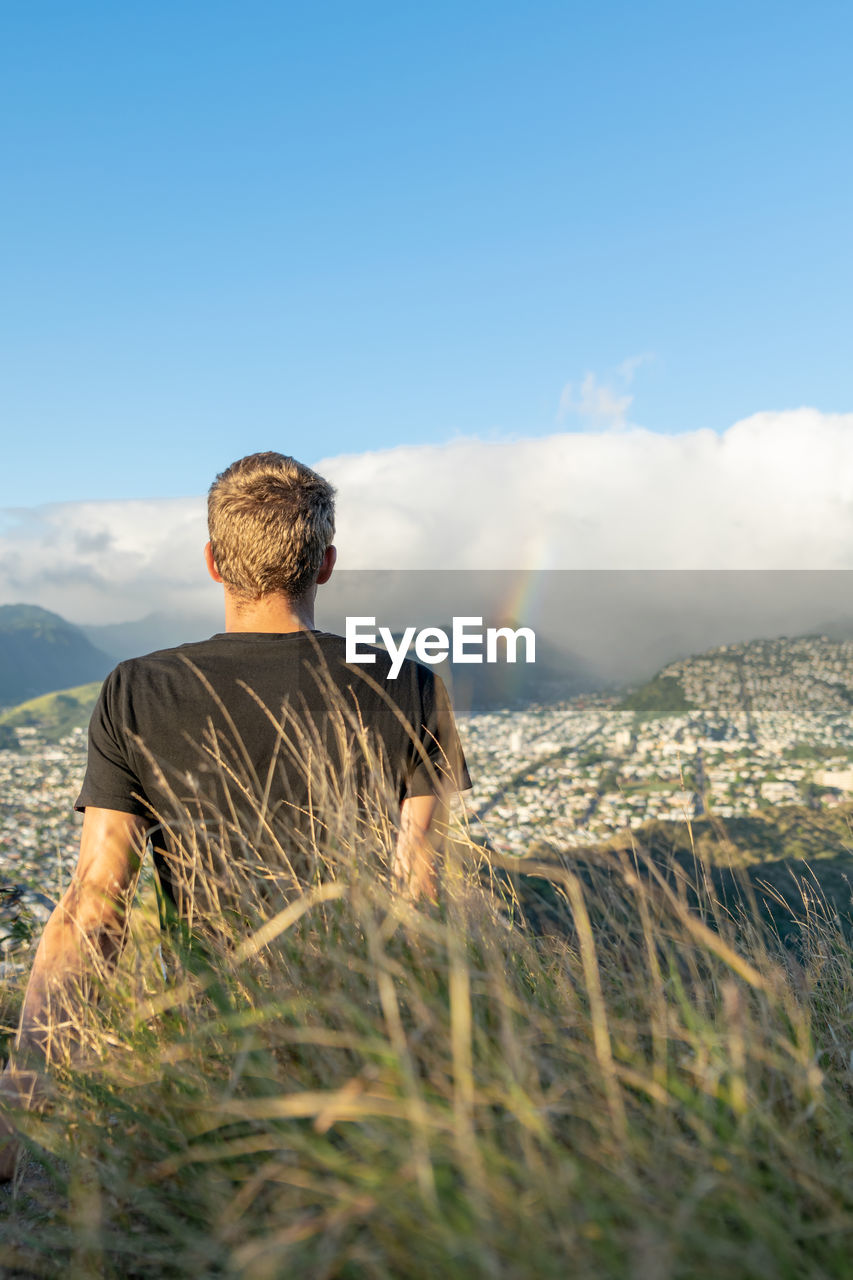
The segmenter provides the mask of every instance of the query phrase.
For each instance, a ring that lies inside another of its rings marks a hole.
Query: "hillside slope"
[[[32,604],[0,605],[0,707],[13,707],[28,699],[57,690],[63,690],[103,679],[115,663],[112,658],[94,646],[81,630],[56,614]]]
[[[75,727],[86,728],[101,687],[100,680],[84,685],[40,696],[0,712],[0,746],[5,733],[18,728],[31,727],[37,728],[41,736],[51,742],[67,736]]]

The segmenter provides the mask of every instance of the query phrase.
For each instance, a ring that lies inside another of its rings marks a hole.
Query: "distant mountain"
[[[0,708],[12,706],[45,693],[102,680],[115,663],[111,657],[93,644],[81,629],[69,623],[58,615],[33,605],[18,604],[0,606]]]
[[[133,621],[113,624],[87,625],[80,628],[92,643],[118,661],[166,648],[204,639],[224,629],[224,623],[220,613],[213,613],[209,616],[174,614],[155,612]]]
[[[11,731],[23,727],[38,728],[40,736],[50,741],[56,741],[68,735],[74,728],[87,726],[101,687],[100,680],[77,687],[44,695],[0,712],[0,746],[11,745],[10,737],[18,738]]]

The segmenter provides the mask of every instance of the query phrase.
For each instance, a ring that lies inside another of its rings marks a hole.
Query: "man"
[[[468,789],[470,781],[442,682],[427,668],[408,660],[395,680],[389,679],[390,657],[376,649],[373,663],[359,668],[345,662],[345,639],[313,628],[316,589],[329,580],[335,564],[333,487],[290,456],[262,452],[240,459],[215,479],[208,497],[207,570],[224,587],[225,633],[119,664],[106,680],[90,723],[87,771],[76,807],[84,812],[79,859],[71,885],[45,927],[27,988],[15,1052],[0,1084],[0,1094],[11,1106],[29,1106],[38,1087],[38,1073],[25,1069],[26,1060],[49,1061],[63,1006],[96,960],[112,965],[124,945],[128,908],[146,845],[150,838],[166,921],[179,920],[197,932],[243,916],[246,904],[305,885],[346,823],[350,830],[371,796],[384,795],[396,810],[398,831],[390,871],[399,890],[413,897],[435,894],[434,856],[428,833],[446,791]],[[12,1176],[16,1148],[10,1123],[0,1119],[0,1177]]]

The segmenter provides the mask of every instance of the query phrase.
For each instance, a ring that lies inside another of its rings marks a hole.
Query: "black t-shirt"
[[[164,893],[184,916],[205,869],[254,865],[262,876],[265,864],[279,856],[305,878],[305,847],[316,846],[318,833],[341,839],[354,807],[364,813],[367,795],[383,792],[389,805],[446,788],[465,791],[471,784],[443,681],[426,666],[406,659],[396,679],[389,679],[390,656],[377,647],[374,664],[346,664],[344,638],[328,632],[229,633],[121,662],[106,679],[90,723],[87,771],[75,808],[102,807],[150,818],[156,867]]]

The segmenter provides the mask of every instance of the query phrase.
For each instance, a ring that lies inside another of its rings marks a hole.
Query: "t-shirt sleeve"
[[[151,811],[142,798],[143,787],[134,769],[127,733],[126,714],[122,709],[122,672],[119,666],[105,680],[89,724],[87,767],[81,791],[74,805],[75,810],[83,811],[89,806],[116,810],[145,817],[151,816]]]
[[[422,725],[406,790],[408,796],[432,795],[443,789],[460,792],[470,790],[472,783],[456,726],[449,695],[441,677],[430,673],[431,678],[425,681],[422,691]]]

